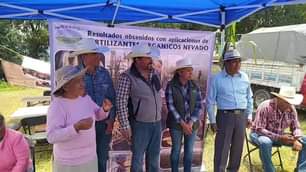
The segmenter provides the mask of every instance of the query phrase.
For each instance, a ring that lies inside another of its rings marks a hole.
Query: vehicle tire
[[[266,100],[271,98],[270,92],[268,90],[264,89],[259,89],[255,91],[254,94],[254,105],[256,109],[260,104],[261,103]]]

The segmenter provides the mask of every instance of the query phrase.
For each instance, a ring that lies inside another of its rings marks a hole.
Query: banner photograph
[[[130,67],[133,62],[133,58],[130,58],[129,55],[135,45],[146,44],[156,50],[151,52],[153,59],[153,72],[159,76],[161,83],[161,89],[159,90],[162,100],[162,110],[161,114],[162,128],[162,141],[160,151],[160,171],[171,171],[171,165],[170,156],[172,144],[171,137],[167,122],[168,114],[166,99],[166,88],[169,81],[171,80],[178,69],[189,65],[193,67],[192,75],[192,79],[200,87],[202,108],[200,112],[199,123],[193,148],[192,169],[196,171],[201,169],[202,161],[203,139],[204,130],[205,102],[208,80],[211,69],[215,40],[215,32],[151,28],[126,26],[114,27],[107,27],[106,25],[81,22],[49,20],[49,24],[51,59],[51,82],[52,88],[56,88],[55,77],[56,71],[64,66],[71,65],[84,68],[84,62],[80,54],[81,51],[90,49],[93,39],[100,52],[100,65],[109,72],[115,88],[117,88],[120,76],[123,73]],[[118,119],[116,119],[112,133],[112,138],[107,166],[108,171],[113,172],[118,172],[129,171],[131,164],[131,142],[123,137]],[[180,169],[183,169],[183,152],[184,146],[182,145],[179,164]],[[100,88],[106,91],[109,88]],[[91,52],[82,52],[84,54]]]

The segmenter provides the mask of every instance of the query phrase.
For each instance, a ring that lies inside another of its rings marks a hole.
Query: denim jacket
[[[96,70],[95,74],[91,74],[87,73],[85,74],[84,79],[86,90],[86,92],[98,106],[101,106],[105,97],[108,99],[112,102],[113,106],[113,107],[110,112],[109,117],[108,119],[115,120],[116,115],[115,110],[115,100],[116,100],[115,96],[115,92],[113,84],[112,79],[108,71],[104,67],[100,66],[96,69]],[[84,68],[82,67],[84,66],[79,66],[80,69]]]

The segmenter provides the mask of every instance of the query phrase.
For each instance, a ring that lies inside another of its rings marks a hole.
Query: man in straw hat
[[[265,172],[274,172],[275,169],[272,163],[271,157],[272,145],[283,145],[292,146],[292,151],[299,151],[299,156],[298,161],[296,165],[296,171],[306,171],[306,136],[302,137],[302,132],[299,124],[297,111],[293,105],[299,105],[303,99],[303,95],[297,94],[294,87],[281,87],[279,93],[272,92],[271,94],[275,96],[273,99],[267,100],[263,102],[258,106],[255,119],[252,126],[252,132],[250,133],[250,137],[253,142],[258,145],[259,149],[260,156]],[[291,133],[286,135],[284,131],[286,128],[290,128]]]
[[[157,58],[157,49],[148,45],[148,44],[141,43],[133,47],[132,50],[127,57],[133,61],[131,67],[120,76],[118,83],[117,96],[116,100],[117,106],[117,112],[119,121],[123,130],[122,133],[124,137],[132,142],[132,161],[131,172],[139,172],[143,171],[143,158],[145,153],[146,161],[146,172],[159,172],[159,160],[161,136],[161,98],[160,91],[161,87],[158,75],[154,73],[152,66],[152,59]]]
[[[226,171],[236,172],[239,170],[245,134],[245,128],[251,124],[253,105],[252,91],[251,89],[249,80],[247,75],[240,70],[241,62],[241,57],[239,51],[235,50],[230,50],[225,53],[223,58],[224,64],[224,69],[212,78],[207,99],[207,106],[209,118],[213,131],[216,131],[214,161],[214,172],[222,172]],[[217,106],[217,114],[215,118],[215,114],[215,106]]]
[[[192,81],[193,64],[190,58],[184,58],[176,62],[176,66],[174,76],[170,82],[169,80],[166,90],[166,95],[167,107],[169,111],[167,118],[167,126],[170,130],[171,139],[172,143],[171,156],[170,154],[172,172],[179,172],[179,165],[180,155],[182,143],[182,139],[184,138],[184,172],[191,172],[193,155],[193,148],[196,136],[196,132],[198,128],[199,124],[199,116],[201,108],[201,95],[199,87]]]
[[[98,46],[94,40],[95,39],[86,39],[82,45],[83,47],[78,51],[73,52],[70,56],[77,56],[81,60],[81,64],[77,67],[80,69],[87,68],[87,70],[84,76],[84,80],[85,84],[86,92],[92,99],[97,105],[101,106],[105,98],[111,100],[112,104],[115,104],[115,91],[113,85],[112,79],[109,73],[105,68],[100,65],[101,59],[105,58],[104,52],[105,53],[110,50],[106,47]],[[111,110],[108,118],[102,121],[97,121],[95,126],[97,135],[96,133],[97,152],[98,158],[99,172],[107,172],[106,166],[108,157],[108,152],[110,148],[110,144],[112,136],[112,130],[116,115],[115,110],[115,106]]]

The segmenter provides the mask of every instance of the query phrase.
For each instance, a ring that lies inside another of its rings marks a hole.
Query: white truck
[[[254,95],[254,100],[255,106],[259,105],[262,101],[271,97],[270,92],[273,91],[278,92],[281,86],[294,86],[297,90],[305,94],[306,90],[300,90],[303,83],[306,70],[305,63],[306,65],[306,24],[301,24],[299,25],[293,25],[277,27],[263,28],[258,29],[246,34],[241,35],[241,40],[237,42],[236,46],[242,56],[249,59],[243,62],[242,63],[241,70],[246,72],[249,76]]]
[[[290,64],[282,62],[271,61],[263,60],[257,60],[256,64],[253,60],[246,60],[248,61],[243,61],[241,66],[241,70],[247,73],[249,77],[254,96],[254,105],[257,106],[263,101],[271,97],[270,92],[278,92],[281,86],[292,86],[296,88],[299,93],[301,88],[306,70],[306,66],[304,65]]]

